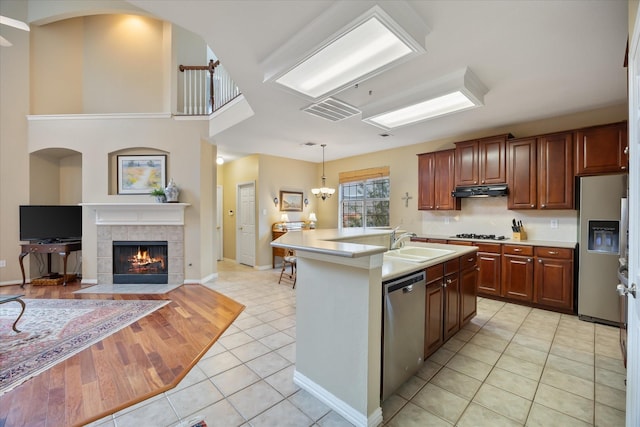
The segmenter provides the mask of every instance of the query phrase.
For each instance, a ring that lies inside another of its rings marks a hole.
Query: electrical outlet
[[[2,268],[6,267],[6,260],[0,260],[0,268]]]
[[[445,216],[444,219],[444,223],[446,224],[450,224],[450,218],[449,216]]]
[[[550,224],[550,228],[555,229],[559,228],[558,227],[558,219],[551,219]]]

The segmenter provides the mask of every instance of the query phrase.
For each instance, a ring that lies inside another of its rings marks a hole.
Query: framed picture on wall
[[[303,192],[280,191],[280,211],[299,212],[303,210]]]
[[[155,189],[160,188],[164,189],[166,185],[166,155],[129,155],[125,156],[117,156],[118,190],[118,194],[149,194]]]

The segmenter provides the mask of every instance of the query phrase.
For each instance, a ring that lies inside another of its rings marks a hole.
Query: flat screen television
[[[21,205],[19,208],[20,232],[20,240],[32,242],[49,242],[81,240],[82,234],[82,207],[75,205]]]

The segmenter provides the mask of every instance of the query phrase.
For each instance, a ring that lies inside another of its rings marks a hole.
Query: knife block
[[[518,232],[513,232],[513,240],[516,241],[526,241],[527,239],[527,234],[525,231],[522,231]]]

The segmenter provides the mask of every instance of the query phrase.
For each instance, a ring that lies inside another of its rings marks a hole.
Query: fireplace
[[[168,246],[167,241],[113,241],[113,284],[168,284]]]

